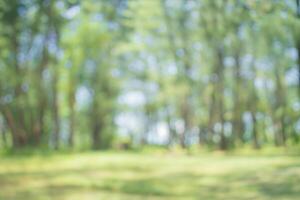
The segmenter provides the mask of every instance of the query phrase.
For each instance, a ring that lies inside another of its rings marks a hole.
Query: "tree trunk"
[[[223,98],[220,98],[220,102],[219,100],[220,106],[219,104],[220,112],[220,121],[221,125],[220,140],[220,150],[226,150],[228,145],[227,144],[227,143],[224,130],[224,125],[225,123],[224,116],[223,112],[224,114]]]
[[[275,71],[274,69],[275,75],[276,89],[275,93],[276,97],[276,103],[275,108],[276,106],[277,114],[275,111],[275,117],[274,115],[275,121],[276,125],[277,123],[277,128],[276,132],[278,141],[277,140],[278,145],[283,146],[285,146],[286,141],[285,124],[284,118],[285,116],[286,102],[285,95],[286,97],[285,90],[283,80],[282,80],[280,75],[283,74],[285,74],[278,70],[282,69],[281,68],[277,66],[275,66]]]
[[[184,128],[180,136],[180,144],[182,148],[186,148],[186,139],[191,126],[190,121],[190,114],[191,114],[187,96],[185,96],[185,99],[182,105],[181,113],[184,125]]]
[[[214,82],[213,85],[213,89],[210,96],[211,96],[209,104],[209,114],[208,125],[208,129],[207,140],[210,145],[214,144],[213,143],[214,130],[214,126],[216,121],[216,99],[217,101],[215,86],[216,88],[216,84]]]
[[[219,146],[221,150],[226,150],[228,145],[226,140],[224,126],[225,122],[224,113],[225,109],[224,108],[224,83],[225,85],[224,78],[225,80],[224,73],[225,69],[224,62],[224,50],[222,46],[221,46],[216,49],[217,56],[218,62],[217,60],[216,73],[218,78],[217,87],[218,99],[219,117],[219,121],[221,125],[220,139],[220,143]]]
[[[37,118],[36,122],[34,126],[34,130],[33,130],[35,138],[35,145],[39,145],[41,141],[41,137],[43,136],[44,132],[44,123],[45,113],[47,106],[47,99],[44,87],[42,86],[44,85],[43,78],[43,73],[47,67],[48,66],[49,58],[47,47],[48,41],[48,36],[45,36],[45,38],[43,42],[44,47],[43,49],[42,60],[39,66],[36,77],[36,82],[37,86],[38,94],[37,98],[39,99],[38,104]]]
[[[58,58],[54,54],[53,61],[53,75],[52,73],[53,79],[52,88],[53,98],[53,102],[52,106],[54,127],[53,138],[54,136],[54,147],[56,150],[59,149],[60,145],[60,121],[59,110],[60,110],[58,97],[59,93],[58,84],[59,86],[59,71]],[[55,6],[54,1],[50,1],[49,5],[48,3],[47,5],[48,9],[46,9],[47,13],[48,16],[50,20],[49,23],[50,28],[50,32],[54,37],[53,42],[55,45],[57,49],[59,49],[60,43],[60,26],[58,22],[54,16],[55,16]]]
[[[189,35],[187,23],[189,19],[189,11],[187,8],[186,4],[188,3],[187,0],[182,0],[182,6],[181,15],[179,19],[180,29],[180,38],[182,42],[182,46],[181,48],[183,51],[182,65],[183,69],[182,70],[183,80],[185,80],[185,84],[189,87],[187,88],[192,88],[193,85],[192,80],[190,76],[192,66],[191,61],[191,54],[189,50],[190,49],[189,44],[190,46],[189,39]],[[190,100],[191,96],[191,92],[189,89],[184,96],[183,99],[182,111],[181,115],[183,119],[184,123],[184,131],[182,137],[181,145],[184,149],[186,146],[185,141],[192,126],[191,120],[193,115]]]
[[[261,147],[260,146],[258,141],[257,126],[256,113],[254,109],[251,113],[252,121],[252,134],[253,148],[257,149]]]
[[[300,39],[299,34],[297,39],[296,37],[296,46],[298,57],[298,61],[297,59],[298,63],[298,88],[299,100],[300,98]],[[300,21],[300,0],[296,0],[296,2],[297,8],[296,6],[297,12],[297,17]]]
[[[255,79],[256,81],[257,73],[255,64],[255,60],[253,57],[252,64],[252,71],[253,75],[250,87],[251,89],[251,98],[249,98],[250,109],[252,121],[252,136],[253,148],[257,149],[260,148],[258,136],[257,127],[257,116],[256,118],[257,109],[258,95],[256,92]]]
[[[97,150],[101,149],[101,140],[102,126],[101,124],[103,119],[101,119],[101,117],[99,113],[99,105],[98,94],[96,90],[95,89],[95,93],[91,109],[91,123],[92,121],[91,127],[91,131],[92,131],[91,135],[91,139],[92,149]],[[95,86],[99,85],[97,84],[98,78],[97,80],[95,76],[94,79]]]
[[[6,123],[5,125],[4,119],[1,127],[1,129],[2,143],[4,148],[8,147],[7,136]]]
[[[244,142],[243,135],[243,129],[242,112],[241,105],[242,107],[241,94],[242,81],[241,74],[241,68],[240,57],[239,53],[236,53],[235,58],[235,88],[234,93],[235,91],[234,98],[233,118],[233,130],[234,140],[237,139],[238,139],[240,143],[243,143]]]
[[[166,120],[167,120],[168,127],[169,137],[168,142],[168,146],[171,146],[173,143],[174,142],[177,140],[177,135],[176,131],[173,126],[172,124],[171,115],[170,111],[169,110],[168,105],[165,105],[166,110],[167,114]]]
[[[92,148],[95,150],[99,150],[101,147],[101,137],[100,133],[101,129],[100,123],[96,120],[93,125],[92,138]]]
[[[69,147],[73,147],[74,145],[74,134],[75,126],[74,128],[75,124],[75,90],[73,89],[71,89],[69,97],[69,109],[70,113],[69,118],[69,132],[68,143]],[[69,86],[72,87],[74,86]]]
[[[20,125],[15,122],[12,114],[8,108],[4,108],[3,111],[4,116],[7,123],[10,129],[12,135],[13,143],[13,147],[17,149],[17,148],[21,148],[26,146],[27,144],[27,135],[25,131],[21,128],[18,126]]]
[[[13,114],[13,110],[11,107],[10,109],[6,108],[5,111],[7,119],[13,135],[13,146],[17,148],[21,148],[27,144],[27,136],[28,136],[25,131],[25,123],[23,107],[22,102],[22,97],[24,97],[22,94],[22,79],[16,79],[16,82],[14,86],[14,90],[15,96],[14,101],[15,101],[14,105],[13,105],[17,114]],[[16,23],[13,27],[14,31],[11,39],[13,50],[13,63],[16,77],[22,77],[22,72],[20,66],[18,55],[19,55],[19,45],[20,47],[18,36],[19,31]]]
[[[69,136],[68,141],[69,147],[73,147],[74,145],[74,134],[75,126],[74,128],[75,124],[75,112],[73,107],[70,111],[69,126]]]
[[[298,90],[299,100],[300,98],[300,38],[296,48],[297,49],[298,59],[297,61],[298,65]]]
[[[60,129],[59,112],[58,95],[58,73],[56,69],[54,69],[53,80],[53,89],[52,87],[53,93],[53,103],[52,107],[53,113],[54,131],[53,133],[54,139],[54,147],[56,150],[59,149],[60,143],[59,145],[60,135]],[[55,65],[54,67],[56,67]]]
[[[204,125],[199,125],[199,138],[198,142],[200,146],[205,146],[203,145],[207,144],[207,140],[208,130],[206,126],[207,125],[202,124]]]

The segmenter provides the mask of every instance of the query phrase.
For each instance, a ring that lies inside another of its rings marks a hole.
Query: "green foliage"
[[[205,0],[135,0],[75,1],[67,0],[37,1],[5,0],[0,2],[0,118],[1,123],[0,130],[4,143],[6,136],[12,140],[12,144],[6,145],[15,148],[49,146],[49,148],[84,148],[90,146],[96,149],[111,147],[120,135],[124,134],[129,138],[132,145],[147,144],[188,147],[199,143],[224,150],[237,146],[252,145],[256,148],[272,143],[279,146],[287,145],[291,139],[297,144],[299,136],[299,81],[295,72],[299,70],[299,14],[295,8],[297,2],[268,0],[264,1],[240,0],[217,1]]]

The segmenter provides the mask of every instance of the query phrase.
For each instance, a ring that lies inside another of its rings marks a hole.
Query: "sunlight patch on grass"
[[[0,159],[0,184],[1,188],[0,199],[16,200],[31,199],[36,200],[53,198],[58,200],[81,199],[127,199],[220,199],[259,199],[263,200],[272,199],[297,199],[300,194],[300,161],[299,157],[279,156],[245,156],[211,155],[188,156],[184,155],[154,154],[112,153],[98,153],[94,152],[71,155],[56,155],[48,157],[8,158]]]

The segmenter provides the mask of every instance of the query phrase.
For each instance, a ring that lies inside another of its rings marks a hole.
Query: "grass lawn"
[[[106,200],[121,199],[127,200],[142,199],[166,199],[173,200],[180,199],[185,200],[189,199],[210,200],[241,200],[246,199],[265,200],[269,199],[276,200],[300,200],[300,157],[294,156],[245,156],[212,154],[200,155],[159,154],[139,153],[92,152],[88,153],[42,156],[6,156],[0,157],[0,200],[7,200],[97,200]]]

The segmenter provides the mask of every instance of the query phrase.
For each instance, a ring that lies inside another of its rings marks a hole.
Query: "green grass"
[[[56,155],[43,155],[7,156],[0,157],[0,199],[7,200],[101,200],[110,200],[119,199],[123,200],[146,199],[164,199],[175,200],[179,199],[186,200],[190,199],[217,200],[231,200],[235,199],[242,200],[246,199],[265,200],[269,199],[276,200],[295,200],[300,198],[300,157],[294,156],[254,155],[232,155],[212,154],[189,155],[166,153],[124,153],[102,152],[92,152],[87,153]]]

